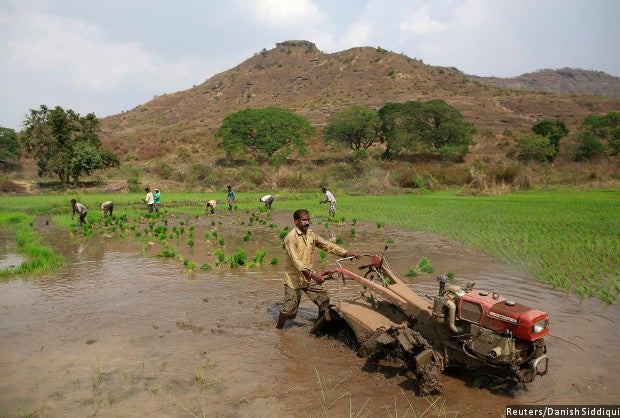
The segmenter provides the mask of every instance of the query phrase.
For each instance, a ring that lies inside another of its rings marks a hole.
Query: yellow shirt
[[[304,288],[308,286],[307,280],[301,272],[304,269],[313,269],[314,252],[316,248],[322,249],[326,251],[344,258],[347,252],[345,249],[322,238],[309,229],[305,236],[300,229],[296,227],[288,233],[284,240],[286,252],[285,263],[285,284],[294,289]]]

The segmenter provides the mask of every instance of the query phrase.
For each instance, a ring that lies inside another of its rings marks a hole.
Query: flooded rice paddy
[[[546,338],[551,372],[518,391],[480,387],[478,376],[453,370],[443,374],[444,395],[440,398],[417,398],[403,375],[371,366],[340,339],[309,334],[318,310],[304,295],[298,317],[279,331],[274,326],[283,297],[282,266],[266,263],[274,257],[284,258],[279,231],[292,224],[292,214],[274,211],[268,223],[249,226],[246,213],[206,215],[187,223],[195,228],[193,248],[185,244],[187,236],[175,241],[177,252],[197,265],[192,275],[178,258],[156,257],[161,245],[156,240],[146,243],[103,234],[82,238],[38,222],[39,228],[50,244],[70,261],[64,269],[35,278],[18,278],[0,284],[0,416],[82,417],[87,416],[132,417],[140,416],[165,417],[220,416],[232,417],[365,416],[413,416],[433,402],[451,416],[503,416],[506,404],[618,404],[620,389],[620,370],[618,357],[620,308],[566,294],[443,236],[370,224],[328,226],[317,219],[312,228],[324,237],[342,237],[345,248],[362,253],[380,253],[388,240],[392,243],[386,254],[390,267],[401,276],[422,257],[427,257],[437,272],[408,279],[415,290],[428,295],[437,293],[436,275],[454,271],[458,284],[475,279],[479,288],[497,291],[517,301],[549,312],[551,319],[551,335]],[[250,259],[258,249],[266,250],[265,263],[257,267],[198,269],[204,263],[215,265],[213,250],[221,247],[213,236],[207,241],[205,233],[216,230],[225,241],[224,253],[231,255],[238,247],[246,250]],[[21,259],[6,245],[0,247],[0,264],[14,264]],[[334,257],[328,256],[324,269],[334,268]],[[335,300],[337,283],[329,282]],[[251,240],[242,239],[251,229]]]

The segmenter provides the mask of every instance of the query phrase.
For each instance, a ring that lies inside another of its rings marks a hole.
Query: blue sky
[[[315,43],[320,51],[331,53],[362,46],[379,47],[422,60],[425,64],[455,67],[469,75],[511,77],[541,69],[569,67],[600,71],[620,77],[620,24],[620,0],[211,0],[0,0],[0,126],[19,130],[29,110],[44,104],[50,107],[61,106],[84,115],[91,112],[101,118],[129,110],[162,94],[185,90],[237,65],[259,52],[287,40],[307,40]]]

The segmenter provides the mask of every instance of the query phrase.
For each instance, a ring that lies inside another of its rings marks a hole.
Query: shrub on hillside
[[[517,158],[524,162],[547,162],[552,160],[557,153],[555,148],[548,137],[532,133],[528,133],[517,140]]]
[[[602,157],[605,151],[605,147],[593,133],[588,131],[585,131],[580,133],[578,141],[580,141],[576,149],[574,156],[574,161],[586,161],[591,160]]]

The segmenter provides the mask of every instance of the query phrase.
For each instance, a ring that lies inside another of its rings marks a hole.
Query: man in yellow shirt
[[[329,308],[329,295],[326,288],[322,284],[324,280],[321,275],[313,270],[314,252],[316,247],[341,257],[351,257],[360,258],[359,254],[349,252],[345,249],[322,238],[309,229],[310,219],[309,211],[304,209],[298,209],[293,215],[295,226],[287,235],[284,240],[287,257],[285,258],[284,303],[275,328],[282,329],[287,319],[291,319],[296,317],[302,290],[319,308],[319,319],[324,316]]]

